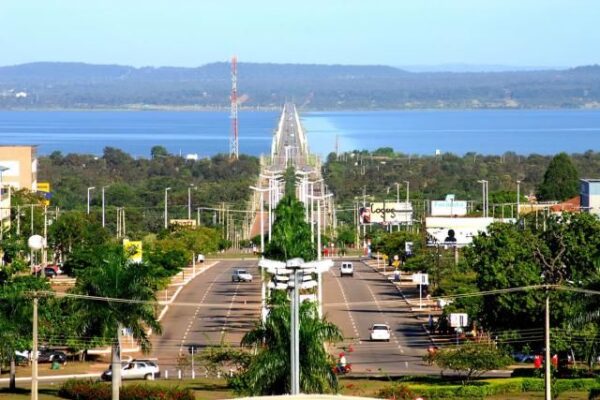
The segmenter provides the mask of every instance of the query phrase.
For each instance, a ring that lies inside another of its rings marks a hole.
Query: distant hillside
[[[427,72],[415,73],[388,66],[364,66],[240,63],[238,85],[244,107],[278,107],[288,98],[307,109],[401,109],[426,108],[600,108],[600,66],[587,66],[564,70],[481,72]],[[136,68],[128,66],[41,62],[14,66],[0,67],[0,109],[115,108],[170,108],[181,107],[220,108],[228,106],[230,85],[230,65],[226,63],[214,63],[195,68],[167,67],[150,67]]]

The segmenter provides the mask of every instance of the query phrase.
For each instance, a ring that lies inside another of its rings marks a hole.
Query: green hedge
[[[191,390],[173,386],[138,384],[130,384],[122,387],[120,391],[120,400],[194,400],[194,396]],[[73,379],[65,382],[59,391],[59,396],[73,400],[111,400],[111,384],[107,383],[88,380],[77,380]]]
[[[520,393],[525,392],[544,392],[544,380],[537,378],[515,378],[513,379],[504,379],[485,381],[475,381],[468,385],[434,384],[429,385],[404,383],[404,385],[393,385],[387,388],[380,390],[377,396],[383,398],[397,398],[402,399],[397,389],[407,390],[412,393],[425,397],[429,400],[442,399],[482,399],[488,396]],[[568,379],[560,380],[555,384],[554,389],[561,392],[566,391],[586,391],[598,386],[598,381],[594,379],[585,378],[587,379]]]

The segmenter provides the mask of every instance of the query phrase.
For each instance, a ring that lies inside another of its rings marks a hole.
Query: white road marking
[[[340,291],[344,300],[344,304],[346,305],[347,311],[351,324],[353,328],[355,337],[360,339],[360,335],[356,326],[356,324],[352,314],[350,311],[350,307],[348,306],[348,302],[346,294],[340,281],[332,270],[330,269],[329,271],[332,276],[338,285],[340,289]]]
[[[190,321],[190,325],[192,324],[197,314],[200,310],[202,303],[204,302],[212,287],[219,279],[224,273],[229,272],[229,269],[225,268],[224,268],[222,272],[219,274],[217,276],[208,286],[205,291],[203,296],[198,304],[198,306],[195,311],[194,315]],[[183,347],[188,335],[189,331],[189,329],[188,329],[183,336],[179,350],[180,354],[183,352]]]

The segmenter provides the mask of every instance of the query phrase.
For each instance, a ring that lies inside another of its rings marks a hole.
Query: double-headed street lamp
[[[90,213],[90,194],[91,190],[93,190],[96,188],[93,186],[87,188],[87,215],[91,214]]]
[[[171,187],[166,187],[164,193],[164,229],[167,229],[168,227],[168,191],[171,190]]]

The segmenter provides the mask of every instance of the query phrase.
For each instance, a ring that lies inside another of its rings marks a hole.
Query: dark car
[[[43,363],[50,363],[57,362],[64,365],[67,361],[67,356],[64,352],[45,348],[39,350],[38,362]]]

